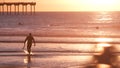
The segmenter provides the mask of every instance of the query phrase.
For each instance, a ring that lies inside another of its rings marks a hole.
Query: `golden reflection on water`
[[[24,63],[27,64],[28,62],[28,60],[26,59],[24,59]]]
[[[111,66],[106,64],[98,64],[96,68],[111,68]]]
[[[54,57],[50,59],[48,58],[49,59],[45,58],[47,59],[45,60],[56,61],[54,60],[59,61],[62,62],[60,61],[67,62],[81,62],[79,63],[83,62],[82,63],[90,62],[95,58],[92,56],[84,56],[80,55],[82,56],[54,56]]]
[[[25,50],[24,51],[26,55],[26,58],[24,59],[24,63],[27,64],[26,68],[31,68],[31,54],[27,54],[29,53]]]
[[[113,41],[112,40],[111,38],[98,38],[94,40],[97,42],[98,42],[96,49],[96,51],[100,52],[104,52],[104,47],[110,47],[112,45],[108,43]]]
[[[24,58],[24,63],[27,64],[31,62],[31,55],[33,55],[32,51],[29,55],[28,51],[24,50],[24,53],[27,55],[25,59]]]
[[[106,47],[110,47],[111,45],[107,43],[100,43],[98,44],[97,45],[97,46]]]
[[[100,15],[96,16],[96,19],[100,21],[100,23],[110,23],[113,19],[110,13],[108,12],[100,12]]]
[[[104,42],[105,43],[114,41],[110,38],[98,38],[94,40],[100,43]]]

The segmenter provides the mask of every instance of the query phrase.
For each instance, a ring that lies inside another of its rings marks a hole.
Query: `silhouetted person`
[[[29,34],[26,38],[24,42],[24,45],[23,50],[25,46],[26,41],[27,43],[27,50],[30,55],[31,49],[32,44],[33,42],[35,47],[35,41],[31,33],[29,33]]]
[[[96,57],[98,61],[98,64],[102,64],[109,65],[111,68],[112,66],[112,62],[111,61],[113,56],[111,51],[111,47],[104,47],[104,51],[101,55],[97,55]]]
[[[102,55],[100,55],[98,59],[99,61],[98,62],[102,64],[109,64],[110,66],[111,62],[111,59],[112,55],[111,54],[110,47],[104,47],[104,51]]]

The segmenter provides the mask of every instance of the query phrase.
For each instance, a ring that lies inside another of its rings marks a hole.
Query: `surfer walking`
[[[29,34],[26,38],[24,42],[23,50],[25,48],[25,44],[27,41],[27,50],[30,55],[32,45],[34,42],[34,46],[35,46],[35,42],[34,38],[30,32]]]

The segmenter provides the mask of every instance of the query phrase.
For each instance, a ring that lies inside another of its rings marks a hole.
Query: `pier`
[[[1,2],[0,5],[0,14],[4,14],[2,15],[6,14],[4,13],[11,14],[12,11],[16,13],[14,14],[20,14],[18,13],[23,12],[23,14],[27,14],[29,12],[32,14],[36,12],[35,11],[36,2]],[[28,7],[30,9],[28,12]]]

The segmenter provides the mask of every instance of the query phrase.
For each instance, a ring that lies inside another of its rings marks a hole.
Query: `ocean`
[[[16,15],[17,14],[11,13],[13,14],[0,14],[0,62],[0,67],[3,68],[15,68],[65,68],[84,68],[87,66],[95,65],[96,60],[94,56],[95,53],[99,53],[101,54],[104,49],[103,48],[103,47],[108,46],[113,46],[112,50],[113,54],[117,55],[115,59],[112,63],[113,65],[118,66],[119,66],[119,60],[120,60],[119,56],[120,48],[119,50],[120,38],[120,30],[119,32],[120,24],[120,12],[115,11],[117,12],[37,12],[34,14],[29,14],[31,13],[25,14],[21,13]],[[36,46],[35,47],[33,46],[32,48],[33,56],[31,56],[31,60],[32,62],[29,66],[29,62],[25,62],[29,60],[29,59],[25,54],[22,48],[25,37],[30,33],[32,33],[34,37],[36,42]]]

